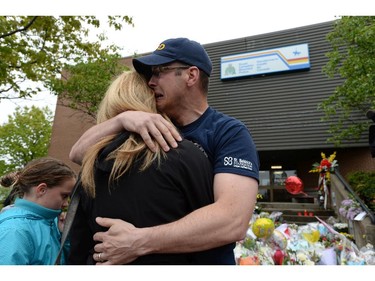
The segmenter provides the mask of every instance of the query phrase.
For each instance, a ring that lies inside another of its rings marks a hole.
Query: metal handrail
[[[339,172],[337,167],[336,169],[335,167],[335,172],[334,172],[337,177],[341,182],[344,186],[347,191],[355,198],[360,205],[361,207],[369,216],[371,220],[372,224],[375,224],[375,217],[374,212],[367,207],[367,206],[352,189],[350,186]]]

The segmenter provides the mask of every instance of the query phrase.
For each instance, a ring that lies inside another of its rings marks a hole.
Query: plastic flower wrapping
[[[317,222],[302,225],[279,223],[278,220],[282,214],[281,212],[273,212],[272,214],[264,213],[258,214],[254,214],[249,224],[247,234],[244,240],[238,242],[234,250],[236,260],[238,265],[375,265],[375,250],[371,244],[369,244],[359,249],[350,238],[350,235],[340,232],[334,229],[347,229],[347,225],[339,225],[333,221],[332,224],[326,222],[317,217]]]

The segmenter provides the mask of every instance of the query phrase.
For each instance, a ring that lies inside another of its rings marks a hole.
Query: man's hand
[[[145,254],[142,250],[141,245],[137,245],[137,233],[140,229],[136,228],[131,224],[118,219],[102,218],[98,217],[96,221],[99,225],[110,228],[105,232],[99,232],[94,235],[93,239],[100,242],[94,246],[95,253],[93,255],[93,259],[97,261],[97,265],[112,265],[117,264],[117,265],[130,263],[140,256]]]
[[[138,111],[126,111],[102,123],[95,125],[85,132],[73,146],[69,155],[70,160],[78,164],[81,164],[87,149],[99,141],[103,137],[118,133],[124,130],[137,133],[142,137],[148,147],[155,152],[156,148],[154,141],[158,142],[164,151],[168,151],[170,147],[177,148],[177,141],[181,141],[182,139],[176,128],[159,114],[149,113]]]
[[[153,141],[154,140],[160,144],[164,151],[168,151],[170,148],[169,146],[176,148],[177,144],[176,140],[181,141],[182,139],[175,127],[168,121],[159,114],[149,113],[144,112],[140,111],[127,111],[119,115],[120,119],[119,119],[125,129],[130,132],[135,132],[139,134],[150,149],[155,152],[156,151],[156,147]]]

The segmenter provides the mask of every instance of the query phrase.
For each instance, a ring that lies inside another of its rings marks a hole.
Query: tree
[[[338,145],[344,140],[355,139],[359,139],[362,133],[367,130],[370,122],[366,117],[367,110],[375,110],[375,17],[367,16],[346,16],[336,21],[332,32],[327,35],[327,40],[332,44],[332,50],[326,54],[329,60],[323,70],[329,77],[334,77],[337,75],[344,79],[343,84],[339,85],[331,96],[322,102],[319,106],[325,113],[324,121],[326,121],[334,117],[338,120],[330,124],[330,133],[334,136],[328,140]]]
[[[31,160],[42,157],[47,155],[51,137],[53,116],[52,112],[48,107],[40,108],[33,106],[31,108],[27,107],[21,108],[18,106],[12,116],[8,115],[8,122],[0,126],[0,138],[1,142],[0,151],[0,176],[22,167]]]
[[[87,63],[107,55],[116,54],[121,48],[111,44],[105,47],[102,46],[108,38],[103,33],[98,35],[95,42],[89,42],[89,28],[99,28],[102,22],[94,16],[63,16],[59,17],[47,16],[0,16],[0,100],[5,99],[29,97],[42,90],[38,87],[24,86],[23,81],[31,81],[40,82],[47,88],[51,80],[59,78],[62,70],[68,66],[85,62]],[[108,16],[108,22],[109,28],[116,30],[121,30],[124,24],[133,25],[132,18],[127,16]],[[12,95],[14,92],[16,96]]]
[[[86,63],[81,63],[71,66],[67,66],[62,75],[64,79],[53,79],[50,81],[49,88],[59,96],[59,101],[60,105],[67,106],[71,108],[76,109],[89,115],[95,119],[98,107],[104,95],[112,80],[122,72],[129,69],[129,68],[122,63],[118,55],[105,55],[96,60]]]

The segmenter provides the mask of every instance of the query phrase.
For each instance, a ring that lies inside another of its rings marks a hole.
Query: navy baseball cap
[[[133,59],[133,65],[136,71],[147,76],[151,75],[151,70],[152,66],[156,66],[170,63],[175,61],[179,61],[187,64],[192,66],[196,66],[203,71],[209,76],[211,75],[212,67],[212,63],[207,53],[201,44],[195,41],[190,40],[186,38],[174,38],[172,39],[168,39],[162,42],[155,51],[149,55]]]

